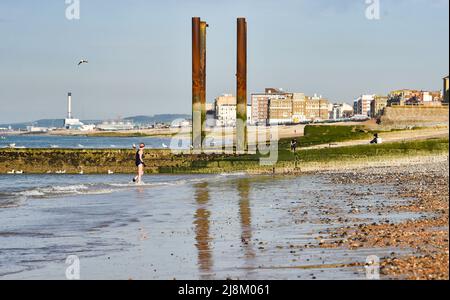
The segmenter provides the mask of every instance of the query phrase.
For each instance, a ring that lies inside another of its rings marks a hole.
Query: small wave
[[[109,186],[121,188],[125,188],[140,187],[149,187],[161,185],[165,185],[167,183],[144,183],[138,184],[131,182],[129,183],[112,183],[108,184]]]
[[[34,190],[29,190],[23,191],[18,193],[18,195],[28,197],[36,197],[45,196],[45,193],[41,191],[38,189],[32,189]]]
[[[216,177],[198,178],[175,178],[171,180],[160,181],[138,184],[130,182],[126,183],[89,183],[66,185],[44,186],[33,187],[25,190],[13,190],[4,195],[4,198],[13,198],[17,199],[19,198],[28,199],[51,198],[60,196],[81,195],[95,195],[108,194],[121,191],[132,190],[139,187],[149,188],[177,186],[193,184],[200,182],[222,180],[224,176],[240,176],[245,174],[243,173],[224,173]]]
[[[237,176],[243,176],[248,175],[244,172],[237,172],[235,173],[222,173],[218,175],[224,177]]]
[[[41,187],[35,188],[28,190],[23,191],[18,193],[18,195],[29,197],[41,197],[54,195],[69,194],[78,194],[88,190],[88,187],[84,185],[71,185],[67,186],[61,186]]]

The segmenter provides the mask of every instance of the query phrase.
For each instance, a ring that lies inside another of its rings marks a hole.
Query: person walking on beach
[[[135,158],[135,162],[137,169],[137,177],[136,175],[133,179],[133,182],[135,182],[139,184],[142,183],[142,177],[144,174],[144,170],[145,164],[143,158],[144,160],[144,154],[145,144],[143,143],[142,142],[139,146],[139,148],[136,153]]]
[[[295,153],[296,151],[297,145],[297,141],[296,139],[292,139],[291,142],[291,151]]]

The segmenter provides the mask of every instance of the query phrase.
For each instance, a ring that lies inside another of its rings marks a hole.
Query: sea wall
[[[397,127],[402,127],[414,125],[417,126],[442,125],[448,125],[449,121],[449,106],[436,107],[416,106],[394,106],[392,107],[386,107],[383,114],[380,119],[382,125]]]
[[[135,152],[132,150],[105,149],[97,150],[65,149],[0,149],[0,174],[4,174],[13,170],[36,174],[55,173],[59,171],[64,171],[69,174],[77,174],[82,171],[86,174],[104,174],[110,171],[117,173],[133,173],[137,170],[134,161]],[[152,150],[145,151],[146,173],[192,173],[197,172],[206,173],[214,168],[214,172],[221,171],[246,169],[259,166],[259,160],[246,157],[234,159],[233,157],[215,154],[190,155],[178,154],[174,154],[169,150]]]
[[[388,160],[393,161],[429,156],[443,156],[448,160],[448,138],[388,143],[378,145],[358,145],[346,147],[315,149],[299,149],[295,155],[287,149],[281,147],[278,151],[277,163],[272,166],[265,166],[260,163],[260,155],[204,154],[197,155],[191,154],[175,154],[168,150],[156,150],[150,149],[145,151],[146,173],[216,173],[245,172],[254,174],[269,173],[293,173],[316,170],[325,170],[331,168],[340,168],[357,165],[367,166],[371,163],[379,164]],[[134,150],[104,149],[94,150],[72,149],[0,149],[0,174],[9,173],[13,170],[22,171],[26,174],[36,174],[57,173],[64,170],[66,174],[79,174],[82,170],[84,174],[106,174],[110,171],[117,173],[128,174],[135,173],[134,156]]]

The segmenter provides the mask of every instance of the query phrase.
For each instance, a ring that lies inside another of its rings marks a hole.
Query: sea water
[[[371,193],[365,193],[369,187],[358,185],[335,185],[326,177],[320,175],[298,176],[249,176],[242,174],[222,174],[218,175],[165,175],[145,176],[143,185],[134,185],[129,175],[0,175],[0,279],[66,279],[67,257],[75,255],[80,260],[80,279],[315,279],[366,279],[365,269],[361,267],[348,268],[338,265],[356,262],[364,262],[369,255],[387,256],[392,252],[406,251],[397,249],[362,249],[354,251],[343,249],[323,249],[318,246],[320,236],[327,230],[343,226],[387,220],[398,222],[415,216],[410,214],[384,213],[382,217],[367,208],[393,205],[406,200],[394,198],[394,186],[370,186]],[[350,214],[350,207],[359,207],[360,214]],[[362,195],[355,199],[354,194]]]
[[[133,144],[145,143],[148,148],[160,149],[164,148],[170,144],[170,138],[158,137],[102,137],[80,136],[63,136],[41,135],[8,135],[0,139],[0,148],[7,148],[13,146],[17,148],[52,148],[56,149],[60,148],[67,149],[131,149]]]

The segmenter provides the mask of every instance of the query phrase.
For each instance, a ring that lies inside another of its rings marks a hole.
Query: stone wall
[[[136,153],[132,150],[91,150],[69,149],[0,149],[0,174],[4,174],[13,170],[37,174],[54,173],[58,171],[64,171],[68,174],[78,174],[81,170],[86,174],[105,174],[109,171],[116,173],[136,173],[136,167],[134,161]],[[147,150],[145,153],[146,173],[195,173],[197,172],[206,173],[210,170],[215,172],[233,170],[246,169],[249,167],[257,167],[259,164],[259,160],[251,159],[244,157],[237,159],[232,157],[217,154],[211,155],[185,155],[181,154],[177,155],[173,154],[170,150]]]
[[[443,125],[448,125],[449,121],[449,106],[439,107],[409,106],[394,106],[385,108],[384,112],[380,119],[382,125],[395,126],[393,127],[418,126]]]

